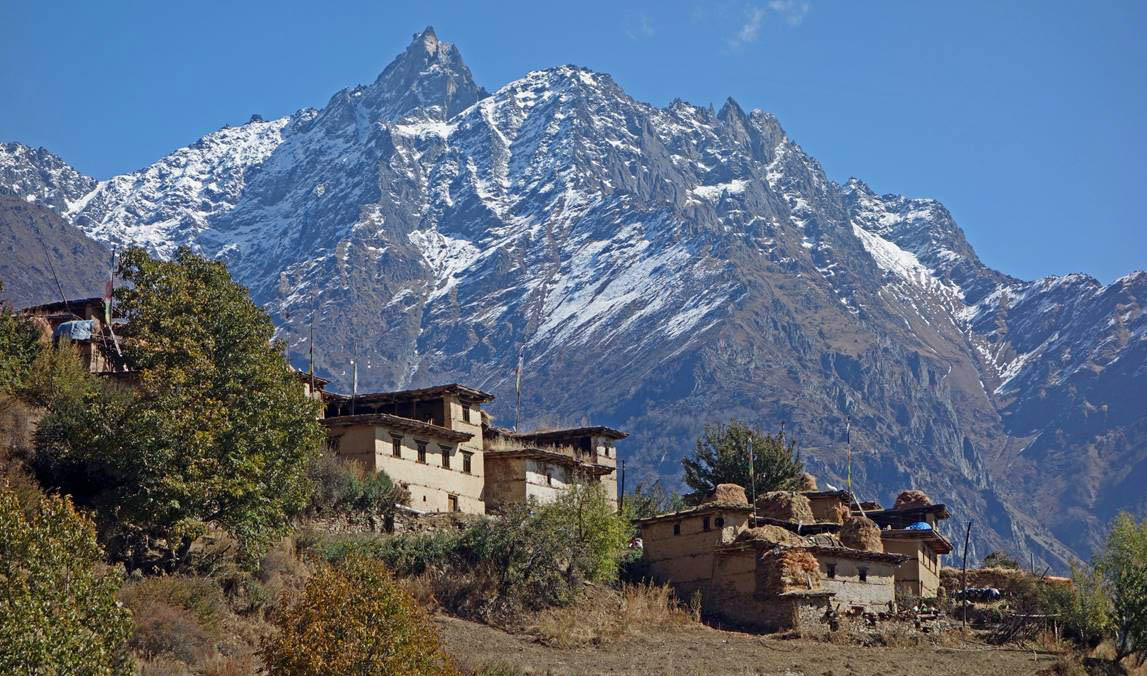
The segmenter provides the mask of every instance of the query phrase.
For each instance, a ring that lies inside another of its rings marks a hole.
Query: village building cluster
[[[944,505],[934,504],[920,491],[904,491],[890,510],[873,503],[858,503],[852,494],[843,490],[817,491],[812,477],[806,477],[806,491],[768,492],[751,505],[739,485],[723,484],[703,503],[691,508],[638,520],[644,553],[654,580],[672,585],[679,597],[687,599],[699,594],[706,612],[737,626],[768,630],[786,629],[820,621],[827,611],[879,614],[896,612],[898,597],[935,598],[939,587],[940,557],[951,552],[951,546],[937,529],[939,521],[950,517]]]
[[[483,407],[495,399],[491,394],[459,384],[389,392],[341,394],[326,391],[329,382],[312,374],[295,372],[307,396],[322,403],[320,421],[327,433],[329,451],[360,464],[368,472],[384,472],[409,492],[411,510],[425,512],[491,513],[528,500],[549,501],[574,482],[599,481],[609,501],[616,505],[618,492],[616,443],[628,435],[604,425],[519,432],[495,426]],[[97,297],[48,304],[25,309],[55,341],[67,340],[75,347],[91,372],[113,377],[129,376],[116,361],[113,329],[104,318],[104,298]]]
[[[935,598],[940,587],[941,558],[953,548],[937,528],[949,511],[918,491],[904,491],[890,509],[873,502],[860,502],[847,490],[817,490],[815,478],[806,475],[803,491],[765,493],[751,505],[740,485],[723,484],[697,507],[637,520],[644,557],[655,580],[671,585],[682,600],[699,594],[707,613],[735,625],[770,630],[796,627],[824,616],[826,612],[892,613],[899,598]],[[409,492],[411,509],[417,512],[495,513],[516,503],[551,500],[574,482],[599,482],[614,505],[618,498],[616,443],[628,435],[610,427],[594,426],[523,432],[496,427],[484,408],[495,396],[460,384],[396,391],[346,395],[326,391],[327,381],[312,374],[296,373],[307,396],[321,402],[320,422],[327,433],[329,450],[373,472],[384,472]],[[113,327],[108,325],[102,297],[26,308],[53,341],[70,340],[93,372],[113,377],[129,377],[118,360]]]

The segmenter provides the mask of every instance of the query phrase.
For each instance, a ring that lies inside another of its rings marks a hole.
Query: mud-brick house
[[[769,630],[792,628],[821,617],[827,608],[856,609],[872,613],[895,610],[894,570],[908,557],[882,552],[875,524],[864,525],[869,530],[861,543],[845,534],[845,541],[835,534],[843,525],[832,521],[818,522],[811,518],[809,500],[798,494],[768,494],[759,501],[757,509],[766,509],[770,516],[754,516],[755,509],[742,497],[730,499],[734,492],[726,490],[721,498],[690,509],[639,520],[645,559],[655,580],[670,584],[682,599],[700,593],[705,613],[739,626]],[[780,504],[793,505],[788,514],[780,511]],[[850,520],[843,528],[852,528]]]
[[[926,598],[936,597],[940,585],[941,557],[954,551],[952,545],[939,531],[940,522],[951,517],[944,504],[932,504],[929,498],[919,491],[904,491],[900,495],[892,509],[872,509],[866,512],[867,516],[882,527],[881,537],[885,551],[903,554],[910,558],[896,570],[896,583],[898,590],[903,594]]]

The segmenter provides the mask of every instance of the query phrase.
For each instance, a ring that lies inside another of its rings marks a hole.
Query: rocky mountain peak
[[[365,100],[384,119],[397,119],[410,115],[431,119],[446,120],[489,94],[476,84],[458,49],[451,43],[441,41],[431,26],[422,32],[414,35],[411,44],[387,66],[365,93]]]

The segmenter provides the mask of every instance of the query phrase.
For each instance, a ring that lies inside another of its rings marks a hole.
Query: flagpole
[[[115,334],[112,322],[112,314],[111,307],[114,288],[115,261],[116,251],[114,246],[111,255],[111,263],[109,273],[109,277],[105,289],[105,296],[104,300],[105,310],[105,323],[113,339],[113,344],[116,350],[117,356],[122,358],[122,353],[118,344],[118,339]]]
[[[756,510],[755,471],[755,466],[753,448],[753,441],[752,430],[749,431],[748,445],[750,489],[752,512],[752,518],[751,525],[755,527]]]
[[[514,430],[517,431],[520,423],[521,381],[523,366],[523,360],[524,346],[519,351],[519,355],[516,378],[516,392],[515,419]]]

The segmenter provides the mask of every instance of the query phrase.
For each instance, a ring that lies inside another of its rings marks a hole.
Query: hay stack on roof
[[[864,517],[854,516],[845,520],[839,532],[839,538],[846,547],[872,552],[883,552],[884,550],[881,538],[881,532],[878,525],[870,519]]]
[[[774,544],[799,546],[805,544],[803,538],[784,528],[772,525],[766,525],[758,527],[750,528],[739,533],[734,542],[764,542]]]
[[[757,590],[767,594],[781,594],[794,591],[815,591],[821,588],[820,566],[816,558],[806,550],[783,548],[778,547],[763,554],[757,567]]]
[[[806,472],[800,477],[800,491],[814,491],[818,490],[818,484],[815,476]]]
[[[844,547],[843,542],[836,535],[829,533],[820,533],[818,534],[804,536],[805,544],[812,546],[839,548]]]
[[[910,509],[920,507],[927,507],[933,504],[930,498],[924,492],[917,490],[907,490],[900,493],[895,501],[894,510]]]
[[[734,505],[748,505],[749,503],[744,488],[740,485],[729,483],[723,483],[716,486],[714,492],[706,498],[705,503],[733,504]]]
[[[793,491],[771,491],[758,498],[756,503],[757,515],[765,517],[780,520],[802,523],[815,523],[816,519],[813,513],[810,500],[805,496]]]

